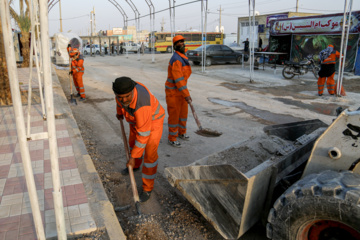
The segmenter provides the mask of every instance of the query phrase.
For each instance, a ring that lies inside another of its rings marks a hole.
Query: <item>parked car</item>
[[[215,63],[242,63],[242,57],[243,53],[239,51],[235,51],[225,45],[215,44],[213,45],[206,45],[206,54],[205,64],[208,66]],[[189,50],[186,54],[190,61],[191,61],[195,64],[193,65],[198,65],[201,63],[202,59],[202,50],[205,46],[202,46],[194,50]],[[247,55],[244,55],[244,60],[247,61],[248,57]]]
[[[134,43],[127,43],[129,44],[125,44],[125,46],[123,46],[124,51],[132,52],[137,53],[139,50],[141,46],[140,44]]]
[[[93,44],[92,47],[92,53],[100,54],[100,48],[98,44]],[[84,55],[90,54],[90,45],[86,45],[83,50]],[[104,47],[102,45],[101,50],[104,54],[105,50]]]

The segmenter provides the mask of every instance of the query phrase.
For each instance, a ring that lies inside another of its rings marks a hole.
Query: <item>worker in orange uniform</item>
[[[317,84],[318,86],[318,92],[319,96],[322,96],[323,94],[325,82],[326,82],[327,88],[328,91],[330,95],[334,95],[335,93],[335,79],[334,81],[335,70],[336,58],[340,58],[340,54],[338,51],[334,50],[334,46],[330,44],[327,48],[321,51],[319,55],[321,62],[321,68],[319,72],[319,76]]]
[[[116,116],[119,120],[125,118],[129,124],[130,128],[129,144],[130,150],[130,158],[126,165],[127,167],[121,171],[122,175],[129,175],[128,166],[132,166],[134,171],[138,171],[142,163],[142,159],[144,159],[144,163],[142,169],[143,190],[140,194],[140,201],[144,202],[148,200],[154,187],[154,182],[156,175],[158,164],[158,155],[157,151],[162,134],[165,111],[159,102],[151,92],[142,84],[134,81],[128,77],[119,77],[113,83],[113,90],[116,96],[117,112]]]
[[[80,97],[80,101],[81,101],[85,100],[86,96],[85,95],[85,91],[82,77],[84,73],[84,68],[83,63],[84,65],[84,59],[82,55],[76,47],[69,52],[71,59],[72,57],[71,67],[71,71],[68,73],[73,76],[73,79],[75,87],[78,93],[76,97]]]
[[[189,91],[187,87],[187,82],[192,72],[188,59],[185,55],[185,39],[182,35],[178,35],[173,38],[173,46],[175,51],[173,55],[170,60],[168,67],[168,73],[167,80],[165,84],[166,101],[167,105],[168,115],[168,127],[169,129],[168,142],[171,146],[176,147],[181,147],[181,143],[177,141],[177,137],[184,140],[189,140],[189,137],[186,133],[186,126],[188,114],[188,105],[192,100]]]

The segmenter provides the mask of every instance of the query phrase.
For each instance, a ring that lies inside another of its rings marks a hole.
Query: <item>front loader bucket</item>
[[[272,161],[266,161],[245,174],[241,173],[231,165],[193,166],[166,168],[165,173],[171,185],[179,189],[188,200],[214,227],[225,239],[237,239],[259,220],[266,201],[267,192],[271,183],[271,177],[273,173]]]

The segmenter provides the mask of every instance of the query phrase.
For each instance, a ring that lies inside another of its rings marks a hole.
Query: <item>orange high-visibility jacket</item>
[[[117,108],[117,115],[124,115],[126,120],[130,124],[134,124],[136,131],[136,137],[135,144],[131,152],[131,156],[134,158],[141,158],[145,149],[145,147],[149,139],[150,134],[153,121],[160,120],[165,117],[165,111],[159,102],[151,92],[142,84],[137,82],[137,84],[134,89],[133,99],[128,107],[124,107],[116,96]]]
[[[84,65],[83,67],[84,60],[83,55],[82,57],[81,53],[77,59],[73,59],[71,64],[72,66],[72,70],[73,74],[76,73],[82,72],[83,74],[84,70]]]
[[[340,53],[338,51],[334,50],[333,50],[331,54],[330,53],[329,57],[324,60],[321,64],[336,64],[336,58],[339,58],[340,57]]]
[[[167,96],[183,96],[184,98],[190,96],[189,90],[187,88],[187,83],[188,79],[192,73],[190,64],[187,57],[183,54],[177,51],[176,51],[170,60],[168,67],[168,75],[167,80],[165,84],[165,91]]]

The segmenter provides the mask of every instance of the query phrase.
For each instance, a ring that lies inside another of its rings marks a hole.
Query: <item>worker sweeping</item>
[[[72,57],[71,67],[71,71],[68,73],[73,76],[73,79],[75,87],[78,93],[77,96],[80,97],[80,101],[82,101],[86,98],[84,86],[82,77],[84,73],[84,59],[82,55],[76,47],[69,52],[71,59]]]
[[[178,35],[173,38],[173,46],[175,51],[173,55],[170,60],[168,67],[168,73],[167,80],[165,84],[166,101],[167,105],[168,115],[168,127],[169,129],[168,142],[171,146],[176,147],[181,147],[181,143],[176,139],[179,138],[185,140],[189,140],[189,137],[186,133],[186,128],[188,113],[188,103],[191,103],[192,100],[189,91],[187,87],[187,82],[192,72],[188,59],[185,55],[185,39],[182,35]]]
[[[116,96],[117,110],[116,116],[119,120],[125,118],[129,124],[130,128],[129,144],[130,150],[130,158],[125,169],[121,171],[121,175],[128,175],[129,173],[128,166],[132,166],[134,171],[138,171],[142,163],[142,159],[144,159],[144,163],[142,169],[143,190],[140,194],[140,202],[146,202],[150,197],[154,186],[154,182],[156,175],[158,163],[158,155],[157,151],[162,134],[165,111],[159,102],[151,92],[142,84],[134,81],[128,77],[119,77],[113,83],[113,90]]]
[[[338,51],[334,50],[334,46],[330,44],[327,48],[321,51],[319,55],[321,62],[321,68],[319,72],[319,76],[317,84],[318,84],[318,95],[322,97],[324,89],[325,81],[326,83],[328,92],[331,96],[335,94],[335,79],[334,81],[335,70],[336,58],[340,58],[340,54]]]

